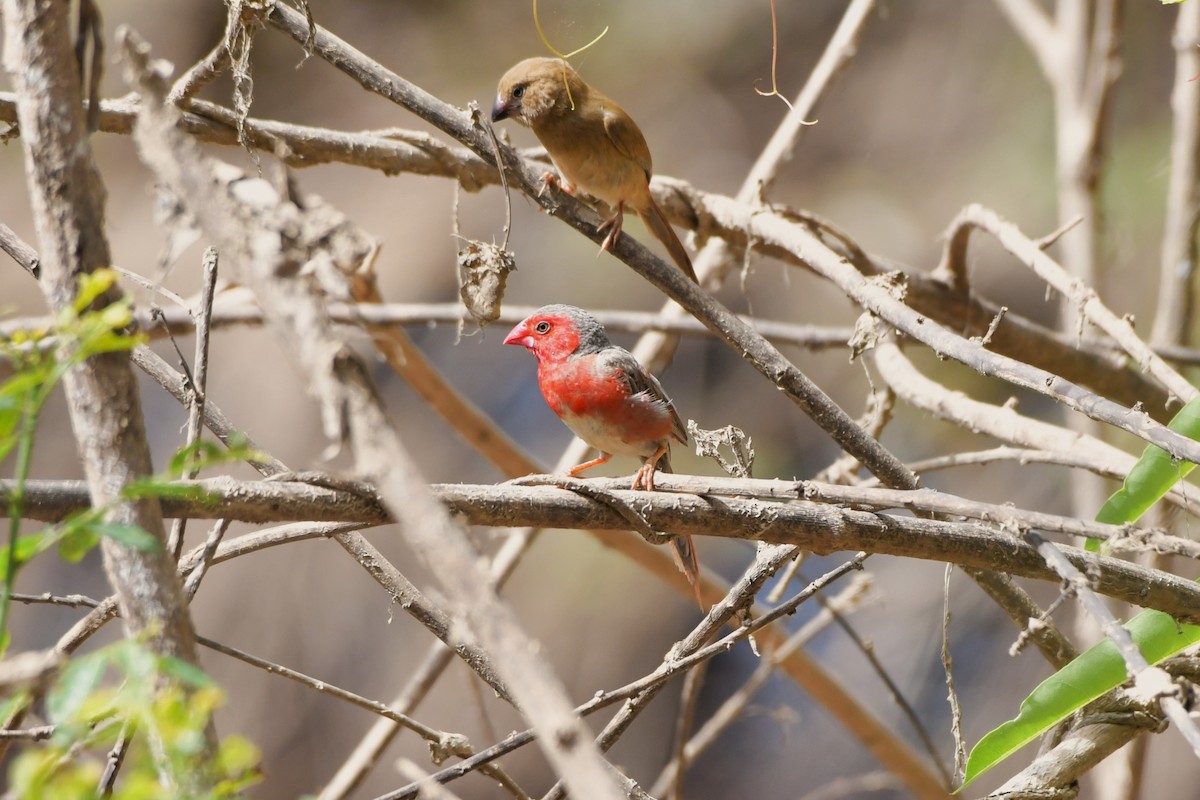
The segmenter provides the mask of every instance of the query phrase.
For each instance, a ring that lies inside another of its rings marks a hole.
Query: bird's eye
[[[512,93],[513,97],[518,99],[522,98],[525,92],[526,87],[523,85],[519,85],[514,88]]]
[[[549,332],[551,325],[548,321],[543,320],[537,323],[534,328],[535,332],[541,334],[545,334]]]

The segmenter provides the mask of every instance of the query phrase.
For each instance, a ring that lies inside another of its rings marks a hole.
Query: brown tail
[[[677,566],[687,579],[692,588],[701,611],[706,611],[700,591],[700,567],[692,536],[688,534],[682,534],[671,537],[670,542],[673,557]],[[659,470],[665,473],[672,473],[669,450],[659,458],[656,465]]]
[[[675,535],[670,541],[672,551],[676,564],[683,573],[692,587],[699,607],[703,612],[705,608],[700,591],[700,568],[693,540],[690,534]]]
[[[651,198],[649,210],[645,212],[638,212],[642,220],[655,237],[664,244],[672,258],[682,271],[697,284],[698,280],[687,251],[662,212],[655,202]]]

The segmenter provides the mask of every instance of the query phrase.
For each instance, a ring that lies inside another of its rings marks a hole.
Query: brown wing
[[[631,394],[646,393],[652,400],[662,403],[670,413],[672,424],[672,436],[681,443],[687,444],[689,440],[685,427],[673,404],[659,381],[640,364],[632,354],[622,348],[613,346],[605,349],[598,354],[598,366],[603,369],[610,370],[617,373],[626,384]]]
[[[645,172],[648,180],[652,172],[652,160],[648,146],[642,133],[631,117],[612,101],[605,98],[603,120],[607,136],[617,150],[623,155],[638,164]]]

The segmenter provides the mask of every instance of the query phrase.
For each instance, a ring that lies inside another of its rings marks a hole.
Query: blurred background
[[[880,2],[849,66],[827,96],[768,199],[822,214],[874,253],[925,271],[938,262],[941,232],[966,203],[985,203],[1037,238],[1056,228],[1052,99],[1033,58],[992,3],[896,2]],[[768,1],[698,4],[689,0],[542,0],[541,21],[552,43],[565,52],[610,29],[597,45],[572,60],[586,80],[619,101],[647,135],[657,173],[685,179],[707,191],[732,195],[787,108],[754,91],[771,87],[771,19]],[[318,541],[265,551],[213,569],[193,605],[200,632],[374,699],[392,698],[427,650],[428,640],[334,543]],[[698,618],[694,606],[582,533],[554,531],[543,535],[508,585],[506,593],[578,701],[645,674]],[[1122,64],[1108,147],[1101,294],[1116,312],[1133,314],[1148,332],[1154,303],[1170,138],[1171,6],[1127,3]],[[447,103],[490,105],[499,76],[518,59],[543,53],[528,4],[486,0],[311,0],[317,22]],[[834,780],[879,769],[871,757],[791,682],[777,676],[686,776],[686,798],[796,798]],[[448,303],[457,299],[452,182],[331,165],[295,173],[301,192],[321,195],[383,243],[376,269],[387,301]],[[364,712],[206,651],[202,663],[231,694],[218,730],[245,734],[263,747],[266,780],[252,795],[284,799],[320,789],[375,719]],[[707,428],[736,424],[753,438],[756,477],[809,478],[838,455],[831,441],[733,352],[714,340],[687,337],[663,381],[683,417]],[[315,409],[282,344],[269,330],[224,329],[213,338],[208,397],[293,469],[330,468]],[[942,564],[875,558],[869,562],[879,600],[853,617],[933,734],[945,760],[953,755],[940,659]],[[515,194],[512,241],[520,269],[508,278],[508,303],[571,303],[591,309],[656,310],[664,299],[625,266]],[[502,325],[459,338],[451,325],[409,332],[461,391],[548,468],[571,439],[537,393],[534,360],[517,348],[502,348]],[[254,41],[252,116],[351,131],[427,127],[268,28]],[[958,576],[953,585],[952,647],[968,745],[1006,718],[1049,669],[1038,654],[1006,655],[1016,631],[968,581]],[[155,219],[153,183],[127,137],[97,134],[92,141],[108,191],[108,228],[115,264],[153,276],[167,242]],[[795,322],[850,325],[859,313],[840,293],[804,271],[753,255],[717,297],[735,311]],[[226,9],[214,0],[109,0],[101,5],[109,42],[117,24],[132,24],[179,72],[203,56],[222,36]],[[378,373],[392,414],[430,482],[492,482],[501,478],[381,363]],[[995,465],[932,475],[927,484],[979,499],[1067,513],[1067,475],[1051,467]],[[778,90],[789,98],[798,92],[845,9],[844,0],[779,3]],[[430,725],[465,733],[480,747],[521,724],[495,699],[476,697],[467,668],[455,663],[417,714]],[[974,290],[1024,315],[1052,325],[1056,309],[1032,275],[978,237],[971,258]],[[877,677],[842,632],[830,628],[809,650],[917,749],[917,741]],[[620,742],[612,758],[648,786],[669,757],[679,687],[671,687]],[[905,460],[992,444],[901,406],[882,441]],[[784,352],[850,413],[861,414],[869,382],[843,349],[814,354],[790,348]],[[75,567],[45,556],[21,573],[18,591],[106,594],[97,552]],[[38,436],[34,478],[82,477],[60,396],[51,403]],[[19,140],[0,147],[0,219],[35,247]],[[908,349],[932,376],[990,402],[1019,395],[1023,412],[1059,420],[1050,404]],[[181,444],[184,413],[161,389],[146,383],[142,396],[158,465]],[[757,660],[744,645],[713,662],[700,700],[701,721],[754,669]],[[18,607],[14,649],[50,646],[80,612],[44,607]],[[501,192],[462,196],[458,222],[463,236],[500,241],[505,211]],[[45,314],[40,290],[7,258],[0,265],[0,310],[8,317]],[[1170,733],[1151,744],[1152,796],[1174,796],[1198,776],[1193,759],[1159,770],[1178,750]],[[423,743],[402,734],[356,797],[371,797],[401,784],[389,762],[401,754],[427,764]],[[704,567],[734,579],[753,555],[744,542],[701,540]],[[201,241],[176,260],[164,284],[185,296],[199,289]],[[535,747],[509,760],[509,771],[535,793],[550,785]],[[391,530],[381,527],[368,537],[421,585],[429,584]],[[484,779],[472,776],[451,787],[464,799],[501,796]],[[717,466],[677,447],[676,470],[718,475]],[[252,172],[253,160],[239,149],[211,148],[210,153]],[[232,86],[222,78],[200,96],[229,106]],[[104,96],[125,95],[119,69],[109,65]],[[479,530],[480,548],[493,552],[506,532]],[[532,134],[509,123],[507,133],[517,145],[535,145]],[[632,216],[625,230],[658,248]],[[806,564],[809,578],[846,556]],[[1039,600],[1052,600],[1057,587],[1033,585]],[[188,545],[198,543],[206,526],[192,523]],[[619,458],[606,475],[632,472]]]

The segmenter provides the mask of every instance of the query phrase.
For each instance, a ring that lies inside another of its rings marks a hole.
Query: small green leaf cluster
[[[228,736],[213,747],[208,743],[213,711],[224,701],[222,692],[199,668],[179,659],[154,653],[138,641],[126,640],[68,660],[45,698],[44,715],[54,730],[49,740],[28,746],[10,765],[8,786],[14,796],[36,800],[94,798],[99,794],[105,768],[118,741],[129,743],[110,797],[125,800],[148,798],[231,798],[258,781],[259,749],[242,737]],[[40,554],[56,548],[63,561],[78,562],[104,538],[132,548],[151,552],[162,547],[156,536],[139,527],[111,522],[108,507],[92,507],[33,533],[19,533],[37,423],[44,404],[70,370],[91,357],[132,349],[145,339],[130,330],[133,317],[129,299],[104,302],[117,277],[110,269],[80,277],[77,298],[43,331],[23,331],[0,340],[0,349],[13,367],[13,374],[0,385],[0,462],[15,454],[14,481],[6,499],[9,509],[9,534],[0,551],[0,658],[9,646],[8,618],[18,569]],[[182,489],[171,481],[212,464],[261,457],[242,442],[225,448],[201,441],[176,453],[165,476],[152,476],[130,483],[122,489],[122,499],[181,496],[201,500],[203,492]],[[0,719],[10,719],[35,700],[28,688],[0,697]]]
[[[253,744],[239,736],[226,736],[211,753],[205,736],[214,710],[224,701],[222,692],[199,668],[175,658],[156,654],[137,641],[125,640],[70,660],[45,698],[45,713],[55,730],[50,739],[21,753],[11,766],[8,783],[15,795],[30,800],[81,800],[96,797],[109,751],[124,737],[129,743],[111,797],[115,800],[141,800],[145,798],[182,798],[212,800],[236,796],[261,778],[257,769],[261,754]],[[5,705],[22,700],[14,696]]]
[[[103,521],[104,509],[93,509],[79,514],[61,525],[30,535],[19,535],[18,530],[24,506],[25,487],[31,465],[35,431],[42,408],[60,382],[72,368],[95,356],[132,349],[145,339],[129,331],[133,319],[131,303],[126,297],[103,303],[118,277],[114,271],[104,269],[80,276],[75,300],[59,312],[52,326],[42,331],[22,331],[0,341],[0,349],[14,367],[12,376],[0,384],[0,463],[16,450],[13,487],[7,499],[10,511],[7,542],[0,556],[0,657],[6,652],[10,639],[8,621],[17,570],[38,554],[57,545],[64,560],[78,561],[106,535],[134,547],[155,547],[159,543],[146,531]]]

